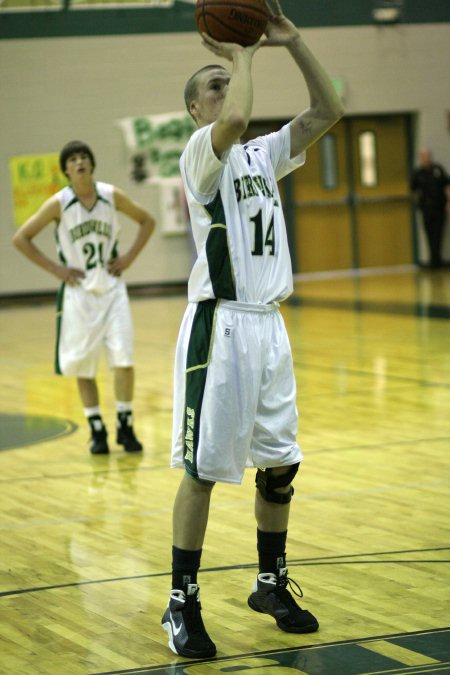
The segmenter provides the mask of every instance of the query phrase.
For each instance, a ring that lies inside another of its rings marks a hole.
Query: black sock
[[[286,556],[285,552],[287,535],[287,531],[281,532],[263,532],[257,528],[257,545],[259,561],[259,572],[278,574],[278,571],[286,566]]]
[[[202,549],[196,550],[185,550],[172,546],[172,588],[185,591],[186,593],[188,584],[197,584],[197,575],[200,565]]]

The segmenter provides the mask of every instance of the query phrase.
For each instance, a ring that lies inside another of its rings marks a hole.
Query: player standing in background
[[[442,256],[442,245],[444,237],[447,203],[450,199],[450,179],[445,170],[441,165],[433,161],[431,150],[424,148],[419,152],[420,164],[413,172],[411,179],[411,189],[416,204],[422,215],[424,228],[428,244],[430,259],[429,265],[433,270],[442,267],[444,263]]]
[[[13,243],[26,257],[62,281],[58,296],[57,338],[55,368],[58,374],[76,376],[79,392],[91,434],[90,453],[95,454],[108,454],[107,431],[101,415],[98,389],[95,377],[101,352],[105,347],[109,365],[114,369],[114,386],[117,415],[116,441],[128,452],[140,452],[144,448],[134,433],[132,412],[134,387],[133,348],[133,326],[126,285],[120,274],[130,266],[147,242],[154,229],[154,219],[144,208],[129,198],[123,191],[112,185],[94,180],[95,158],[89,146],[79,141],[71,141],[62,148],[60,155],[60,167],[71,183],[47,200],[22,226],[14,236]],[[128,251],[120,256],[118,250],[119,225],[116,211],[122,212],[139,225],[137,236]],[[49,259],[33,242],[34,237],[53,221],[56,225],[55,232],[59,262]]]
[[[299,607],[288,589],[294,583],[287,577],[286,541],[293,480],[303,457],[296,440],[297,426],[296,389],[290,344],[278,304],[294,290],[286,230],[277,181],[304,163],[304,150],[326,132],[344,113],[331,81],[303,41],[295,25],[283,15],[279,2],[275,1],[266,32],[268,45],[285,46],[304,76],[310,95],[310,106],[279,131],[240,146],[239,139],[246,130],[252,110],[252,59],[261,43],[245,48],[233,43],[220,43],[203,34],[204,45],[215,54],[232,62],[231,74],[221,66],[206,66],[192,76],[185,88],[186,107],[199,127],[189,141],[180,162],[198,256],[189,279],[188,304],[180,330],[175,360],[172,466],[186,469],[175,499],[173,515],[172,588],[162,624],[168,634],[170,649],[183,656],[201,658],[214,656],[216,649],[203,624],[197,579],[208,518],[211,491],[216,481],[240,484],[246,466],[257,467],[255,507],[259,572],[247,603],[253,610],[271,615],[282,630],[299,634],[318,630],[318,622],[311,613]]]

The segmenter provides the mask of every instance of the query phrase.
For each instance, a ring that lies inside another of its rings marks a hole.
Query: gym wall
[[[57,152],[68,139],[82,139],[92,146],[97,160],[96,177],[121,187],[150,210],[158,221],[154,237],[125,275],[129,284],[153,284],[186,281],[192,262],[192,244],[188,235],[167,236],[163,233],[164,213],[159,206],[155,189],[148,185],[137,185],[130,180],[123,139],[115,121],[120,118],[183,110],[183,85],[193,71],[215,59],[201,45],[199,36],[193,32],[123,35],[17,38],[0,40],[0,72],[1,94],[0,121],[0,194],[1,214],[0,239],[0,294],[5,295],[51,291],[57,288],[58,281],[32,264],[13,248],[11,241],[15,229],[8,161],[13,156]],[[398,24],[384,26],[370,25],[304,28],[302,32],[305,40],[333,78],[343,83],[346,115],[355,115],[406,112],[415,115],[415,149],[425,144],[432,149],[436,160],[447,166],[450,154],[448,100],[450,28],[448,23]],[[253,69],[255,86],[254,117],[261,119],[289,118],[308,106],[308,95],[302,79],[285,49],[266,49],[256,55]],[[52,227],[48,227],[35,241],[51,256],[56,256]],[[135,234],[135,225],[122,219],[122,250]],[[85,20],[89,21],[89,12],[84,12]]]

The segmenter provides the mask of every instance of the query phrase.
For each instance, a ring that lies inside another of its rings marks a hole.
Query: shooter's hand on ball
[[[268,1],[266,4],[269,9],[270,13],[265,33],[267,38],[260,43],[260,46],[287,46],[294,40],[299,37],[299,32],[295,25],[283,14],[279,0],[271,0],[274,6],[273,10]]]
[[[261,46],[261,42],[259,41],[252,45],[244,47],[236,43],[226,42],[220,42],[214,39],[206,33],[202,33],[202,44],[213,53],[217,56],[224,58],[232,62],[234,53],[240,51],[250,53],[251,55]]]

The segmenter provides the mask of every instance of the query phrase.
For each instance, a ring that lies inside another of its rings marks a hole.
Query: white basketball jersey
[[[82,282],[83,287],[90,292],[103,293],[115,286],[118,279],[108,273],[106,267],[109,260],[118,255],[117,246],[118,234],[120,229],[114,204],[113,185],[101,182],[96,182],[97,201],[91,209],[87,209],[79,200],[71,186],[63,188],[57,195],[61,206],[61,218],[55,232],[58,252],[61,261],[67,266],[82,269],[86,275]]]
[[[288,124],[277,132],[260,137],[243,145],[235,144],[219,161],[213,150],[211,140],[212,124],[197,130],[191,137],[180,159],[180,166],[188,204],[193,234],[198,256],[191,273],[188,288],[189,301],[198,302],[208,299],[221,298],[250,303],[268,303],[285,299],[293,290],[292,269],[285,224],[277,181],[305,162],[304,152],[292,161],[290,157],[290,130]]]

